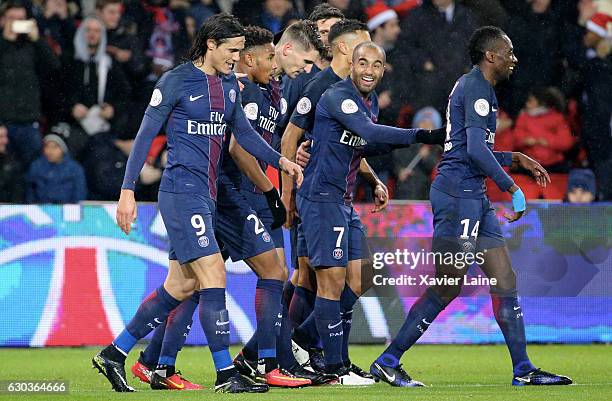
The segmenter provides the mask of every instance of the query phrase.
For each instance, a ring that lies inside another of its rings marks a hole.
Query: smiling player
[[[345,329],[347,337],[350,323],[346,317],[363,290],[361,275],[368,273],[367,261],[370,252],[364,248],[365,233],[358,216],[352,205],[353,188],[362,157],[368,154],[377,154],[391,151],[396,146],[405,146],[418,142],[438,141],[443,135],[443,130],[431,131],[415,129],[403,129],[375,124],[378,112],[377,98],[374,90],[384,74],[385,53],[383,49],[371,42],[365,42],[357,45],[351,53],[350,77],[334,84],[326,91],[317,103],[314,126],[310,133],[313,142],[311,159],[305,170],[305,180],[297,195],[297,205],[302,221],[299,227],[304,237],[311,265],[316,269],[317,283],[317,295],[313,316],[308,318],[302,326],[313,318],[323,343],[326,372],[338,375],[341,384],[369,384],[366,378],[356,375],[348,357],[348,341],[344,340]]]
[[[438,174],[431,187],[430,196],[434,217],[433,250],[439,252],[464,252],[477,249],[486,251],[481,269],[490,278],[495,278],[498,283],[490,288],[495,318],[502,331],[512,359],[514,377],[511,384],[518,386],[572,384],[571,379],[537,369],[531,362],[527,354],[523,314],[517,299],[516,277],[512,268],[508,250],[493,208],[486,197],[484,179],[490,176],[500,189],[511,193],[514,213],[506,216],[510,222],[520,219],[526,208],[525,196],[502,167],[517,164],[530,171],[542,187],[551,179],[539,163],[520,153],[514,152],[493,152],[498,104],[493,87],[499,82],[508,79],[518,62],[510,39],[500,28],[488,26],[480,28],[473,33],[468,48],[474,68],[458,80],[449,97],[447,112],[447,136],[444,148],[445,152],[438,168]],[[461,286],[466,270],[450,265],[436,265],[436,277],[458,278],[457,285],[450,284],[431,286],[412,306],[396,338],[371,366],[371,373],[393,386],[406,387],[422,386],[422,383],[412,380],[399,363],[401,357],[421,336],[438,315],[461,291]]]
[[[232,15],[220,14],[208,19],[199,30],[190,53],[190,61],[166,73],[157,84],[142,122],[129,158],[117,211],[117,222],[127,235],[136,216],[135,184],[153,139],[164,125],[168,139],[168,162],[162,178],[158,199],[159,208],[170,239],[169,270],[165,283],[146,298],[124,330],[112,343],[92,358],[94,367],[107,378],[116,392],[134,391],[127,383],[124,368],[125,358],[136,343],[165,320],[170,312],[196,291],[200,289],[200,322],[208,341],[217,373],[215,390],[221,392],[266,392],[269,386],[254,383],[238,374],[233,366],[229,351],[230,322],[225,303],[225,267],[214,235],[217,191],[217,177],[220,165],[223,137],[229,127],[241,145],[258,158],[277,168],[283,168],[301,180],[301,169],[273,150],[249,124],[240,105],[240,92],[237,80],[231,72],[245,41],[243,27]]]

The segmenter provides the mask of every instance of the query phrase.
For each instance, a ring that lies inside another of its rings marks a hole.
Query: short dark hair
[[[245,35],[245,29],[236,17],[230,14],[225,13],[221,13],[212,16],[205,21],[198,31],[193,44],[189,52],[189,57],[191,61],[195,61],[204,57],[207,51],[207,41],[210,39],[214,40],[218,45],[225,42],[228,39],[243,36]]]
[[[32,15],[32,11],[30,5],[24,1],[20,0],[8,0],[10,1],[3,2],[0,6],[0,17],[4,16],[4,15],[9,9],[16,8],[22,8],[26,10],[26,14],[29,19]]]
[[[347,33],[354,33],[358,31],[368,31],[368,28],[366,24],[358,20],[354,19],[344,19],[331,26],[330,31],[328,37],[328,41],[330,44],[337,38]]]
[[[554,109],[562,113],[564,113],[566,109],[566,102],[565,97],[559,89],[555,87],[535,87],[530,90],[528,94],[536,99],[538,103],[546,107]]]
[[[483,27],[476,29],[471,36],[468,45],[468,53],[473,66],[481,62],[484,57],[486,52],[493,49],[498,40],[507,35],[503,30],[495,26],[483,26]]]
[[[382,55],[383,57],[383,62],[386,62],[386,53],[384,49],[379,45],[374,42],[370,41],[369,42],[365,42],[361,43],[354,48],[352,57],[352,61],[355,62],[355,58],[359,51],[363,48],[370,48],[378,50]]]
[[[341,10],[326,3],[323,3],[316,6],[311,13],[308,18],[310,20],[316,22],[316,21],[325,20],[332,18],[344,19],[345,17]]]
[[[271,44],[273,40],[273,36],[272,32],[264,28],[257,26],[246,26],[245,29],[245,46],[243,50],[244,51],[251,49],[251,48],[268,44]]]
[[[325,54],[325,47],[322,41],[315,22],[308,20],[301,20],[292,24],[285,29],[279,43],[293,42],[292,43],[297,44],[306,50],[316,49],[321,54]]]
[[[113,4],[122,4],[123,2],[123,0],[96,0],[95,5],[95,6],[97,10],[101,10],[108,5]]]

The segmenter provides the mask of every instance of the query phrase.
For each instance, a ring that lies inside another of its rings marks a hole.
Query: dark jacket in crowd
[[[54,71],[58,70],[60,66],[59,62],[49,47],[41,39],[33,43],[27,39],[19,39],[14,42],[8,41],[0,36],[0,121],[16,123],[29,123],[39,120],[41,116],[41,83]]]
[[[411,11],[401,24],[402,31],[397,46],[403,52],[404,58],[401,64],[409,66],[413,70],[415,83],[414,104],[415,109],[430,105],[441,111],[445,109],[449,94],[456,80],[470,69],[471,65],[467,53],[467,44],[472,33],[477,27],[477,22],[471,11],[455,1],[455,6],[452,21],[448,22],[435,6],[426,4]],[[427,71],[424,67],[428,60],[434,65],[433,71]]]
[[[22,203],[24,200],[24,192],[25,185],[23,173],[24,173],[21,163],[12,155],[8,153],[0,153],[0,203]]]
[[[30,203],[77,203],[87,198],[87,189],[84,172],[79,163],[75,161],[65,154],[62,163],[50,163],[43,155],[33,162],[27,174],[27,186],[26,201]]]
[[[505,85],[509,85],[512,90],[511,94],[499,96],[502,104],[511,116],[516,116],[525,102],[529,90],[534,87],[558,86],[562,79],[563,71],[563,45],[564,41],[561,18],[554,9],[541,14],[535,14],[531,10],[522,14],[516,14],[511,17],[508,25],[507,32],[513,43],[515,53],[519,61],[518,65],[511,78]]]

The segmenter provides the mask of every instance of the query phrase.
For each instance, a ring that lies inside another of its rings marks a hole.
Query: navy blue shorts
[[[159,191],[158,198],[158,207],[168,234],[170,243],[169,260],[177,260],[181,264],[203,257],[212,255],[219,252],[219,247],[215,238],[215,204],[213,200],[201,195],[181,193],[174,193]]]
[[[346,267],[348,261],[369,258],[369,252],[365,239],[365,231],[361,222],[353,207],[335,203],[313,202],[303,197],[297,196],[297,205],[301,220],[297,230],[301,231],[307,245],[307,253],[312,267]]]
[[[505,246],[505,241],[494,209],[487,198],[472,199],[453,197],[431,186],[430,193],[430,199],[434,218],[433,251],[460,251],[464,252],[487,249]]]
[[[252,191],[241,190],[241,192],[248,203],[255,211],[264,225],[266,229],[271,236],[276,248],[284,248],[284,240],[282,227],[272,230],[271,226],[273,222],[273,216],[266,199],[265,195],[252,192]]]
[[[216,233],[218,238],[233,261],[244,260],[258,255],[267,251],[275,249],[275,246],[271,236],[255,211],[249,204],[239,190],[227,185],[220,184],[218,187],[217,208],[217,220]]]

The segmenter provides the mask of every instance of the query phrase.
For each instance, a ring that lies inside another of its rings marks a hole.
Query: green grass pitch
[[[533,345],[529,347],[531,359],[543,369],[570,376],[576,384],[571,386],[532,387],[516,388],[511,386],[511,366],[506,348],[501,345],[473,346],[450,345],[417,345],[406,354],[403,360],[406,370],[415,378],[427,384],[427,388],[394,388],[381,383],[365,388],[334,386],[313,387],[293,390],[273,389],[267,394],[216,395],[211,388],[214,378],[211,357],[206,347],[187,347],[179,354],[178,365],[187,378],[207,386],[204,391],[188,392],[154,392],[128,374],[128,381],[138,390],[134,394],[121,394],[112,392],[109,384],[91,368],[91,358],[98,349],[91,348],[15,349],[0,349],[0,380],[69,380],[70,393],[66,395],[29,394],[25,395],[0,394],[2,400],[129,400],[240,400],[301,401],[305,400],[370,401],[398,400],[407,401],[475,401],[540,400],[544,401],[565,400],[612,400],[612,347],[605,345]],[[351,355],[354,362],[366,369],[384,347],[380,346],[351,346]],[[127,371],[138,355],[140,347],[131,353],[126,365]]]

